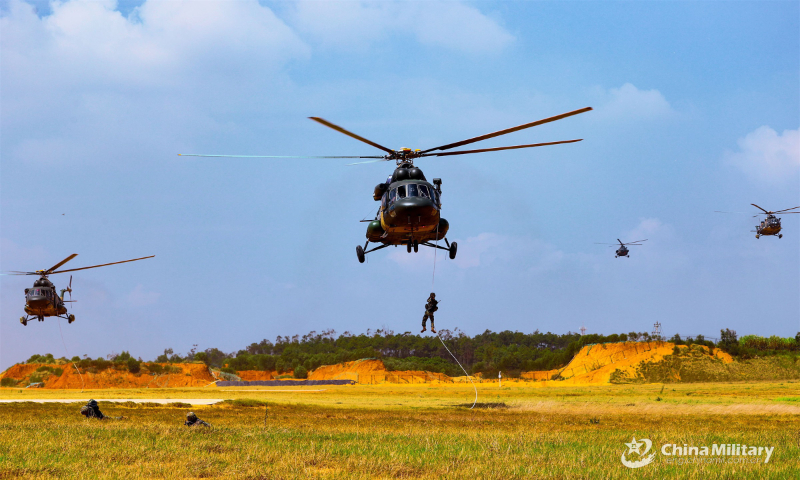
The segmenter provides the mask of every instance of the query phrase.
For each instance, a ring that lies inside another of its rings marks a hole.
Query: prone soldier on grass
[[[189,427],[196,426],[203,426],[210,427],[211,425],[204,421],[198,418],[194,412],[188,412],[186,415],[186,420],[183,424]]]

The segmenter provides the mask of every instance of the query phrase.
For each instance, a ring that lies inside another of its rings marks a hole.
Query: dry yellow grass
[[[73,404],[1,404],[0,412],[0,478],[470,478],[642,478],[796,478],[800,454],[800,383],[660,385],[542,388],[528,384],[480,385],[479,402],[505,402],[510,408],[474,410],[452,406],[473,401],[469,385],[438,385],[329,387],[323,392],[314,393],[255,391],[251,389],[102,390],[97,392],[0,390],[0,398],[76,398]],[[633,437],[651,439],[656,447],[664,443],[699,445],[726,443],[772,446],[776,449],[768,464],[669,465],[660,453],[652,464],[635,471],[622,466],[619,458]],[[187,407],[100,404],[106,414],[126,417],[123,421],[89,421],[78,415],[79,402],[95,395],[99,398],[200,398],[252,398],[269,401],[270,409],[265,430],[264,407],[220,405],[193,409],[214,428],[194,430],[181,426]]]

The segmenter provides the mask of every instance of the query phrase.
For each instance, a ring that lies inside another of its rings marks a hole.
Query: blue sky
[[[751,202],[772,210],[800,206],[800,10],[798,2],[97,2],[31,3],[0,1],[0,270],[43,269],[76,252],[71,268],[155,254],[156,259],[74,273],[76,324],[58,326],[56,319],[23,327],[18,323],[31,277],[0,277],[0,369],[37,353],[99,356],[124,350],[147,359],[170,347],[184,353],[194,346],[234,351],[254,341],[327,329],[417,331],[431,284],[434,252],[386,248],[359,265],[353,250],[365,240],[362,219],[375,213],[371,189],[392,171],[389,164],[348,167],[340,160],[262,160],[181,158],[176,153],[303,155],[373,155],[379,152],[306,119],[318,115],[388,147],[427,148],[588,106],[593,112],[480,143],[484,147],[584,138],[577,144],[419,161],[427,176],[443,178],[443,213],[460,248],[455,262],[438,254],[435,289],[442,302],[436,325],[475,334],[486,330],[619,332],[650,331],[657,320],[667,333],[718,335],[721,327],[747,334],[793,336],[800,328],[800,218],[784,216],[784,238],[754,238],[751,216],[714,214],[715,210],[752,212]],[[623,260],[598,243],[616,240],[650,239]],[[70,279],[64,275],[51,277],[59,288]]]

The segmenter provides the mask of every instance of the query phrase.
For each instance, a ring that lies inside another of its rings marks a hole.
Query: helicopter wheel
[[[356,248],[356,251],[359,263],[364,263],[365,261],[365,253],[363,248],[359,244]]]
[[[74,322],[75,320],[75,316],[73,314],[69,314],[67,318],[68,318],[68,324],[70,324]]]
[[[413,249],[416,254],[418,252],[419,242],[415,241],[414,241],[413,245]]]
[[[27,319],[24,317],[20,317],[20,321],[23,326],[27,326]]]
[[[411,243],[410,241],[407,245],[407,252],[410,253],[411,253],[412,247]]]
[[[757,234],[756,233],[755,238],[759,239],[761,237],[759,236],[761,235]]]
[[[779,239],[783,237],[782,236],[784,235],[780,234],[778,236]]]
[[[449,250],[449,257],[450,259],[454,259],[456,258],[457,250],[457,244],[456,242],[452,242],[450,247]]]

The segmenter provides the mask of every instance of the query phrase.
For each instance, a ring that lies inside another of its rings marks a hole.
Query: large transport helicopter
[[[72,280],[71,275],[68,287],[61,290],[60,295],[56,295],[56,287],[47,277],[53,274],[71,272],[152,258],[151,256],[99,265],[65,270],[56,270],[77,256],[77,254],[73,254],[47,270],[39,270],[32,272],[8,272],[7,275],[36,275],[41,277],[34,282],[33,287],[25,289],[26,304],[24,308],[27,315],[20,318],[20,323],[26,326],[29,320],[35,318],[43,322],[45,317],[57,317],[67,319],[69,324],[75,321],[75,316],[68,312],[65,304],[73,301],[71,297],[72,290],[71,286]],[[65,291],[70,294],[70,300],[64,300]]]
[[[308,117],[321,124],[385,152],[384,156],[266,156],[181,154],[185,156],[249,158],[357,158],[374,160],[349,164],[353,165],[386,161],[396,161],[396,168],[386,181],[377,185],[373,193],[373,200],[382,202],[373,220],[361,220],[369,223],[366,232],[366,244],[355,247],[359,263],[364,263],[366,254],[390,246],[405,245],[408,252],[418,252],[420,245],[448,251],[451,259],[455,259],[457,252],[457,243],[448,241],[449,222],[440,216],[441,209],[442,181],[438,177],[428,182],[421,169],[413,164],[416,158],[448,156],[536,147],[577,142],[581,139],[470,150],[444,151],[454,148],[492,138],[565,118],[592,110],[591,106],[510,128],[449,144],[423,150],[406,148],[392,150],[318,117]],[[438,245],[438,240],[444,240],[446,247]],[[370,243],[379,244],[373,248],[368,248]]]
[[[777,211],[768,211],[755,204],[750,204],[763,212],[764,213],[756,213],[755,218],[759,215],[766,215],[766,218],[760,222],[760,224],[755,226],[756,230],[753,231],[757,240],[761,236],[776,236],[780,239],[783,235],[780,233],[782,229],[781,223],[781,219],[775,216],[775,214],[796,214],[800,213],[796,211],[789,211],[800,208],[800,206]],[[716,213],[744,213],[742,212],[728,212],[716,211]]]
[[[597,244],[612,246],[616,246],[619,245],[619,248],[615,251],[616,255],[615,258],[624,257],[629,257],[629,251],[627,246],[640,246],[642,242],[646,241],[647,239],[632,242],[624,243],[620,241],[622,240],[617,239],[618,243],[619,244],[596,243]]]

